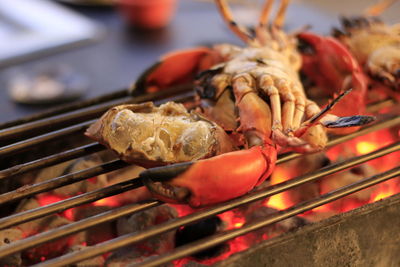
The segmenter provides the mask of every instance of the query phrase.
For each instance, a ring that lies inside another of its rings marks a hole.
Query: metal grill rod
[[[106,110],[114,105],[118,105],[121,101],[125,101],[132,100],[131,98],[126,98],[126,99],[100,105],[95,108],[89,107],[67,113],[46,118],[32,122],[2,130],[0,130],[0,142],[2,142],[10,139],[14,140],[22,137],[28,135],[32,131],[42,131],[49,132],[55,129],[63,128],[67,125],[71,125],[75,122],[79,122],[86,121],[90,119],[93,119]]]
[[[12,144],[0,148],[0,157],[8,156],[29,148],[57,138],[63,137],[80,131],[86,130],[90,125],[97,120],[91,120],[87,121],[61,129],[41,135]],[[188,92],[188,93],[170,97],[171,98],[165,98],[154,103],[157,105],[171,101],[183,101],[188,98],[193,96],[193,92]]]
[[[12,155],[32,147],[39,145],[57,138],[61,138],[82,131],[86,130],[95,120],[85,122],[81,123],[59,130],[51,132],[38,136],[8,145],[0,148],[0,157],[4,157]]]
[[[121,160],[115,160],[103,164],[80,171],[68,174],[55,178],[44,181],[36,184],[24,186],[16,190],[5,193],[0,195],[0,206],[10,202],[12,202],[37,194],[44,192],[47,192],[54,189],[84,180],[98,175],[120,169],[129,165],[129,164]]]
[[[322,177],[344,169],[387,154],[393,152],[400,150],[400,142],[399,142],[362,156],[359,156],[343,162],[330,165],[309,174],[300,176],[296,178],[280,183],[267,188],[224,203],[216,205],[209,209],[193,213],[178,220],[174,220],[155,226],[150,227],[143,231],[124,235],[88,248],[82,251],[62,256],[37,266],[61,266],[81,261],[126,246],[133,244],[174,229],[197,221],[255,201],[263,199],[290,189],[308,182],[314,181]],[[398,171],[400,167],[396,169]]]
[[[45,216],[55,213],[61,212],[68,209],[84,204],[90,203],[100,199],[125,192],[139,187],[143,185],[142,181],[138,179],[132,179],[132,180],[119,183],[103,188],[69,198],[46,206],[33,209],[22,212],[5,217],[0,219],[0,230]]]
[[[391,170],[373,176],[352,184],[330,192],[323,195],[318,198],[292,206],[283,211],[275,213],[268,218],[251,224],[245,225],[243,227],[218,234],[211,237],[205,238],[187,245],[178,248],[173,251],[151,259],[148,259],[139,264],[130,265],[133,266],[151,267],[156,266],[199,252],[204,249],[209,248],[250,232],[291,217],[300,214],[356,192],[385,181],[396,177],[400,175],[400,165]],[[35,266],[61,266],[72,263],[77,262],[73,257],[67,254],[66,257],[63,256]],[[82,253],[76,253],[76,255],[85,254],[85,249]]]
[[[0,258],[8,256],[20,251],[60,238],[70,235],[94,226],[107,222],[112,221],[121,217],[125,216],[151,208],[161,205],[162,203],[158,201],[147,201],[149,202],[138,204],[136,203],[117,208],[100,214],[89,217],[85,219],[62,226],[53,230],[46,231],[24,239],[16,241],[0,248]]]
[[[113,92],[109,94],[105,94],[101,96],[77,102],[66,104],[53,108],[49,109],[45,111],[28,116],[15,120],[7,122],[0,124],[0,129],[4,129],[8,128],[27,123],[61,114],[66,112],[83,108],[101,103],[119,98],[126,97],[130,94],[130,88],[124,89]]]
[[[22,135],[41,130],[55,129],[59,127],[64,127],[68,122],[69,124],[78,121],[93,119],[100,115],[111,107],[122,104],[129,103],[137,103],[157,100],[181,93],[189,89],[186,85],[182,86],[178,86],[161,91],[137,96],[134,98],[130,97],[126,97],[118,100],[114,100],[109,103],[101,103],[69,112],[62,114],[48,117],[23,124],[0,130],[0,142],[11,138],[14,139]]]
[[[65,151],[46,157],[29,162],[17,165],[0,171],[0,179],[9,178],[14,176],[23,174],[27,172],[39,169],[50,166],[70,160],[95,153],[105,149],[106,148],[98,143],[92,143],[76,148]]]

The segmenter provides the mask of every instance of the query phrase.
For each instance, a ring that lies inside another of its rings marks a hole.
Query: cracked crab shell
[[[88,128],[85,135],[108,147],[117,153],[122,160],[140,165],[146,168],[181,162],[192,161],[213,156],[231,151],[235,149],[230,139],[223,129],[213,122],[205,119],[194,113],[189,113],[182,104],[170,102],[157,107],[151,102],[140,104],[121,105],[110,109],[97,121]]]

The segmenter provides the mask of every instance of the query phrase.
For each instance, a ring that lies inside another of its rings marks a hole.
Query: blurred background
[[[225,26],[211,0],[9,0],[0,2],[0,123],[20,118],[67,102],[83,100],[128,87],[140,74],[163,54],[173,50],[225,42],[241,45],[241,43]],[[289,32],[310,24],[312,31],[328,35],[333,26],[339,26],[339,15],[358,15],[376,0],[293,0],[288,11],[286,27]],[[262,1],[230,0],[235,17],[240,23],[249,24],[255,23]],[[400,3],[396,3],[381,16],[385,22],[393,24],[399,22]]]

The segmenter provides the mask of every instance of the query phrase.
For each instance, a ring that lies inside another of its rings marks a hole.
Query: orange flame
[[[268,198],[264,204],[265,206],[281,210],[285,209],[289,207],[293,204],[290,200],[288,196],[288,192],[285,192],[271,196],[269,199]],[[277,166],[271,176],[271,185],[277,184],[288,180],[292,177],[290,173],[287,169]]]

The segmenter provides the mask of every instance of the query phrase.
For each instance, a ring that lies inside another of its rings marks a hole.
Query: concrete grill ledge
[[[346,266],[357,267],[379,266],[390,267],[400,266],[400,193],[389,198],[363,206],[352,211],[334,216],[328,219],[308,225],[286,234],[263,242],[214,265],[218,267],[249,266],[266,266],[270,267],[295,266],[335,266],[342,267]]]

